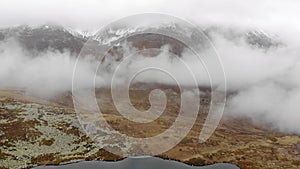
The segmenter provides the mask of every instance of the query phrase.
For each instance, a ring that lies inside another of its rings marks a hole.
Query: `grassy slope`
[[[6,91],[0,91],[0,168],[24,168],[36,165],[47,164],[58,164],[80,160],[91,160],[95,159],[108,160],[117,160],[121,158],[102,149],[86,136],[82,130],[73,109],[69,107],[61,106],[55,103],[35,98],[27,97],[18,92]],[[300,137],[297,135],[280,133],[275,131],[271,131],[268,127],[254,125],[248,120],[244,118],[224,118],[214,134],[208,141],[203,144],[199,144],[197,139],[202,125],[205,118],[205,113],[201,112],[192,130],[181,143],[169,151],[158,156],[165,158],[169,158],[195,165],[205,165],[220,162],[230,162],[247,169],[264,168],[299,168],[300,164],[299,153],[296,148],[300,146]],[[100,103],[103,112],[105,112],[107,121],[116,129],[127,134],[139,137],[146,137],[160,133],[169,127],[176,116],[177,105],[170,102],[162,118],[154,122],[147,125],[141,125],[137,127],[132,123],[118,115],[112,105],[107,92],[101,90],[102,97],[109,98],[104,102]],[[135,92],[131,94],[132,102],[137,108],[143,110],[149,107],[148,103],[142,93]],[[171,97],[173,93],[169,93]]]

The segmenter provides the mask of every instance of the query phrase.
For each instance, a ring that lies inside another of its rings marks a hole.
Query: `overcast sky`
[[[105,24],[121,17],[139,13],[152,12],[164,13],[187,19],[193,22],[202,23],[207,23],[249,25],[264,27],[291,27],[300,30],[300,1],[298,0],[211,0],[133,0],[0,0],[0,25],[3,27],[22,24],[37,25],[48,23],[52,23],[82,29],[97,29]]]

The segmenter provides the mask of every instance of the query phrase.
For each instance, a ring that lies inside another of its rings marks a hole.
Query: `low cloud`
[[[0,87],[2,88],[11,87],[20,89],[25,90],[28,95],[32,95],[45,98],[50,98],[67,91],[71,91],[72,83],[72,77],[74,66],[76,62],[76,57],[71,55],[70,56],[70,52],[66,52],[62,53],[57,51],[48,50],[35,56],[33,56],[19,45],[14,39],[9,39],[8,41],[4,41],[0,43],[0,60],[1,58],[0,67]],[[90,74],[88,65],[83,73],[82,77],[86,77]],[[90,66],[89,60],[84,61]]]
[[[291,33],[284,32],[277,32],[282,45],[268,49],[257,48],[248,44],[242,40],[227,40],[223,35],[217,34],[211,36],[216,48],[220,54],[223,63],[228,85],[228,92],[230,93],[225,111],[225,115],[241,115],[252,118],[255,121],[272,124],[276,128],[282,131],[300,133],[300,127],[298,123],[300,119],[300,80],[300,48],[299,44],[300,40]],[[22,88],[29,94],[44,97],[53,97],[58,94],[71,90],[72,84],[72,75],[76,61],[76,57],[67,52],[62,53],[50,50],[39,54],[33,57],[14,40],[9,40],[0,42],[0,88],[11,87]],[[170,54],[165,46],[157,57],[145,57],[137,55],[130,60],[117,76],[120,82],[127,78],[128,72],[139,70],[148,65],[159,65],[171,74],[175,75],[178,80],[186,85],[190,82],[183,70],[183,66],[180,61],[184,61],[194,73],[197,81],[200,85],[209,85],[208,79],[204,69],[196,59],[189,54],[189,52],[184,52],[181,59],[171,59]],[[137,78],[137,81],[148,82],[160,82],[170,84],[175,84],[175,80],[160,72],[152,72],[146,72]],[[85,83],[85,78],[90,78],[94,77],[93,68],[98,65],[87,57],[86,59],[79,60],[83,65],[81,77],[82,87],[91,85]],[[112,76],[113,72],[107,71],[107,65],[103,65],[99,70],[97,78],[97,85],[101,86],[107,85]],[[112,63],[116,65],[110,65],[113,71],[118,64]]]

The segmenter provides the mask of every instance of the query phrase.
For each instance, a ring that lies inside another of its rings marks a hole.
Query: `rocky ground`
[[[70,162],[85,160],[118,160],[122,158],[110,153],[102,149],[90,139],[86,135],[81,128],[74,110],[69,106],[61,105],[62,101],[56,103],[31,97],[24,96],[22,92],[8,91],[0,91],[0,168],[29,168],[36,165],[69,163]],[[226,162],[235,164],[242,168],[249,169],[270,168],[300,168],[300,136],[292,134],[286,134],[271,130],[268,126],[254,125],[250,120],[240,117],[231,118],[227,117],[223,118],[221,123],[211,138],[206,142],[202,144],[198,143],[198,138],[205,116],[204,112],[198,118],[191,132],[177,146],[165,153],[158,156],[164,158],[168,158],[178,160],[193,165],[206,165],[221,162]],[[172,105],[168,106],[163,118],[144,126],[135,127],[123,118],[119,116],[111,106],[108,99],[106,103],[101,103],[105,117],[111,126],[120,131],[141,137],[157,134],[168,127],[176,115],[176,105]],[[148,103],[142,99],[139,92],[133,92],[131,96],[133,104],[141,109],[146,109]],[[148,130],[150,126],[153,130]]]

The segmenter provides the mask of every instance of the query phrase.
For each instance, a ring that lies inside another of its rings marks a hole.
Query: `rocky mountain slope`
[[[96,144],[83,132],[72,107],[68,107],[52,102],[23,95],[21,91],[5,90],[0,90],[0,168],[29,168],[36,165],[53,164],[60,164],[84,160],[118,160],[123,158],[101,149],[101,145]],[[200,144],[198,141],[199,132],[205,119],[205,107],[200,110],[200,114],[193,128],[188,135],[177,146],[165,153],[158,156],[162,158],[179,160],[191,165],[206,165],[221,162],[226,162],[235,164],[244,169],[252,169],[269,168],[267,169],[296,168],[300,168],[300,136],[291,134],[282,133],[270,130],[268,126],[254,125],[250,120],[240,117],[224,117],[221,123],[213,135],[207,142]],[[154,135],[163,131],[168,128],[176,116],[177,105],[169,106],[165,115],[154,122],[155,124],[136,126],[127,121],[117,113],[111,105],[110,99],[107,99],[101,106],[108,123],[114,128],[119,131],[139,137]],[[135,91],[131,98],[134,105],[139,109],[146,109],[148,105],[143,96],[147,91]],[[166,93],[176,96],[176,92],[169,89],[165,89]],[[104,97],[109,93],[104,90],[100,92]],[[204,105],[207,105],[204,99]]]

